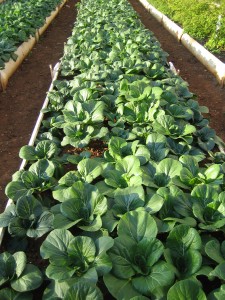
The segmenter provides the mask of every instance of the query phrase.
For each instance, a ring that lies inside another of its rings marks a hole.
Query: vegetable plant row
[[[5,0],[0,6],[0,70],[4,69],[5,63],[11,59],[16,60],[17,56],[14,52],[16,51],[19,45],[28,40],[31,36],[35,36],[36,30],[44,25],[46,17],[48,17],[53,10],[55,10],[56,6],[61,3],[61,0],[19,0]]]
[[[43,300],[58,299],[108,299],[131,300],[158,299],[179,300],[183,299],[210,300],[225,298],[225,244],[224,240],[225,220],[225,194],[224,187],[225,155],[218,151],[218,138],[204,115],[207,111],[206,107],[199,106],[195,96],[189,90],[186,82],[170,70],[166,59],[167,55],[151,32],[145,29],[137,15],[126,0],[82,0],[78,6],[79,12],[72,35],[65,46],[58,79],[54,83],[54,89],[48,94],[49,103],[35,146],[23,146],[20,151],[20,157],[28,161],[27,169],[14,173],[12,181],[6,186],[6,195],[14,201],[0,216],[0,226],[7,227],[10,238],[5,244],[7,250],[0,255],[0,299],[32,299],[32,294],[43,293]],[[39,265],[32,264],[29,251],[35,240],[41,260],[38,256]]]

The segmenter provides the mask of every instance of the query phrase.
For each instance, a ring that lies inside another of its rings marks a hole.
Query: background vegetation
[[[225,51],[225,1],[199,0],[149,0],[147,1],[176,22],[176,23],[180,24],[185,31],[193,37],[199,40],[205,47],[214,52],[218,52]]]

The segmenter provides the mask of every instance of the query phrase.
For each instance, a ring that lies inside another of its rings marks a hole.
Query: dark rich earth
[[[63,7],[57,18],[55,19],[27,59],[23,63],[10,80],[6,91],[0,94],[0,191],[0,212],[3,211],[7,200],[4,191],[6,185],[11,179],[12,174],[18,170],[21,161],[18,156],[19,150],[22,146],[28,143],[39,112],[41,108],[51,81],[49,65],[54,66],[59,60],[63,53],[63,46],[69,36],[75,20],[75,15],[74,6],[77,0],[68,0],[67,4]],[[201,105],[208,106],[209,110],[210,124],[216,130],[217,134],[225,140],[225,88],[221,88],[214,77],[180,44],[151,16],[147,12],[137,0],[129,0],[139,14],[144,25],[152,31],[160,42],[162,47],[169,55],[168,60],[174,63],[175,67],[180,70],[180,76],[189,83],[190,91],[196,94]]]

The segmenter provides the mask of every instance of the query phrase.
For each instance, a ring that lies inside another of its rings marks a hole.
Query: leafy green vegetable
[[[56,144],[50,141],[46,140],[47,141],[42,141],[38,143],[37,143],[36,147],[32,146],[23,146],[20,150],[19,156],[24,159],[27,160],[32,160],[30,161],[41,159],[50,159],[55,156],[59,153],[59,149],[57,148]]]
[[[179,176],[182,166],[180,162],[176,160],[170,158],[166,158],[162,160],[157,164],[154,162],[149,163],[145,166],[142,167],[143,175],[143,184],[146,186],[155,188],[164,187],[171,185],[174,182],[172,181],[175,176]]]
[[[73,184],[70,195],[68,200],[62,202],[64,203],[51,208],[55,215],[54,222],[54,228],[65,228],[67,229],[75,225],[84,230],[89,231],[96,231],[100,229],[102,225],[101,216],[106,212],[107,208],[107,202],[105,197],[100,194],[98,190],[95,186],[88,183],[83,183],[79,181]]]
[[[170,286],[174,279],[174,274],[172,269],[167,263],[160,259],[164,250],[163,244],[156,238],[157,232],[157,227],[155,221],[148,213],[141,211],[127,212],[118,223],[118,236],[115,240],[114,246],[110,249],[109,254],[113,265],[112,272],[112,276],[108,275],[104,276],[104,281],[110,292],[114,297],[118,295],[118,289],[127,300],[129,296],[125,294],[129,286],[132,286],[129,293],[131,296],[140,295],[158,295],[164,287]],[[113,285],[108,281],[111,277],[114,283]],[[120,299],[121,296],[117,297]]]
[[[43,207],[41,203],[34,197],[31,195],[19,199],[16,204],[17,205],[12,204],[7,207],[5,211],[0,216],[0,226],[4,227],[8,226],[8,231],[13,237],[17,237],[22,238],[28,236],[28,237],[37,238],[42,236],[48,232],[53,229],[53,218],[54,218],[53,214]]]
[[[58,78],[53,84],[53,89],[49,94],[49,106],[42,111],[45,115],[35,146],[23,146],[19,155],[28,161],[25,169],[15,173],[11,182],[6,186],[6,193],[14,202],[0,217],[0,225],[6,227],[20,243],[19,247],[32,246],[26,236],[36,238],[53,229],[41,245],[41,257],[49,261],[45,273],[49,283],[42,299],[99,299],[110,297],[109,292],[115,299],[206,299],[204,292],[206,288],[205,279],[212,281],[212,285],[207,285],[207,297],[214,299],[223,297],[224,267],[225,263],[223,235],[224,231],[224,194],[225,158],[216,148],[225,146],[209,126],[209,121],[202,115],[209,111],[199,105],[194,94],[189,91],[188,84],[170,70],[166,59],[167,55],[151,32],[146,30],[126,0],[96,1],[85,0],[78,3],[78,16],[71,36],[65,46]],[[3,283],[2,298],[8,293],[12,299],[22,295],[13,292],[8,281]],[[20,32],[21,40],[28,36],[23,25]],[[13,239],[10,243],[10,250],[18,247]],[[24,286],[24,297],[31,297]]]
[[[32,300],[32,294],[28,292],[29,293],[23,293],[17,292],[10,288],[4,288],[0,290],[0,296],[2,300]]]
[[[198,283],[193,280],[187,279],[176,282],[172,287],[171,287],[168,293],[167,298],[169,300],[185,300],[192,299],[201,300],[205,300],[207,299],[205,294]]]
[[[108,250],[113,246],[113,239],[109,237],[101,237],[95,241],[89,237],[83,236],[78,236],[74,237],[70,232],[64,229],[56,229],[51,232],[43,243],[40,250],[41,252],[41,256],[45,259],[49,259],[50,263],[46,270],[46,275],[50,278],[56,280],[64,280],[72,278],[89,280],[92,283],[97,283],[98,277],[108,273],[111,269],[112,265],[110,260],[106,252]]]
[[[18,299],[22,299],[22,294],[21,296],[13,291],[22,292],[27,291],[31,291],[37,288],[41,285],[43,279],[42,274],[39,269],[35,266],[31,264],[27,264],[27,258],[24,252],[17,252],[12,255],[7,252],[3,252],[0,256],[0,262],[1,266],[0,273],[0,286],[4,286],[8,282],[13,290],[7,289],[0,291],[0,296],[2,293],[2,297],[6,297],[6,291],[10,291],[9,292],[13,298],[18,296]],[[31,296],[24,294],[25,299],[30,299]]]
[[[168,237],[166,244],[167,248],[165,252],[165,257],[168,262],[173,264],[176,268],[176,275],[181,279],[185,278],[189,278],[197,272],[200,268],[202,264],[202,257],[200,253],[201,247],[201,238],[197,230],[186,225],[178,225],[173,228]]]
[[[0,69],[4,69],[5,65],[5,62],[7,62],[11,59],[16,60],[18,56],[14,53],[19,45],[30,38],[30,36],[35,36],[36,30],[43,26],[45,22],[46,16],[47,18],[60,2],[61,1],[56,0],[44,1],[36,1],[30,0],[28,1],[20,0],[16,2],[12,1],[7,1],[3,3],[0,7]]]
[[[5,192],[8,197],[13,200],[16,201],[26,196],[29,196],[33,194],[39,194],[39,193],[52,188],[55,184],[55,179],[53,178],[55,170],[54,164],[50,161],[46,159],[41,159],[31,165],[28,171],[19,171],[14,174],[14,180],[7,185]]]
[[[225,223],[224,215],[225,209],[224,211],[225,192],[218,193],[218,189],[209,185],[199,185],[194,188],[191,193],[192,199],[191,198],[193,211],[194,216],[198,219],[199,223],[199,227],[204,230],[214,231],[224,227]]]

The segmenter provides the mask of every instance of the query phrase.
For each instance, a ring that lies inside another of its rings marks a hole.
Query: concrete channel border
[[[44,115],[42,112],[43,111],[40,111],[40,112],[35,125],[30,139],[28,144],[29,146],[33,146],[35,142],[37,135],[43,119]],[[53,82],[57,79],[60,67],[60,63],[57,63],[52,71],[52,81],[48,91],[49,93],[53,88],[54,86]],[[6,228],[0,227],[0,247],[2,242]],[[47,108],[49,101],[48,94],[45,99],[42,107],[41,110],[46,108]],[[28,162],[24,159],[23,159],[19,168],[19,170],[23,170],[25,167],[27,163]],[[10,199],[8,199],[5,209],[10,205],[14,202]]]
[[[153,6],[146,0],[138,0],[145,8],[157,21],[163,25],[166,30],[170,32],[173,36],[189,50],[204,66],[214,75],[222,87],[225,83],[225,64],[216,57],[210,52],[207,50],[200,44],[189,35],[183,31],[184,30],[162,13]]]
[[[39,38],[45,31],[58,14],[59,12],[67,1],[68,0],[63,0],[50,15],[50,16],[46,18],[45,23],[42,27],[36,30],[36,32],[35,36],[30,38],[27,42],[22,43],[17,49],[15,53],[16,54],[18,55],[16,62],[11,59],[10,60],[10,61],[5,64],[5,68],[2,70],[0,70],[0,92],[5,90],[7,86],[9,79],[15,72],[30,52],[36,43],[38,42]]]

